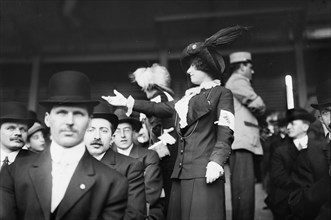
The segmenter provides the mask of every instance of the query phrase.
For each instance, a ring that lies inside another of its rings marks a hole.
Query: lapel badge
[[[80,189],[84,190],[86,188],[85,184],[80,184]]]

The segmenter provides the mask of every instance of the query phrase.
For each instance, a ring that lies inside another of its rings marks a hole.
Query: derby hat
[[[142,127],[142,123],[137,119],[132,117],[128,117],[126,114],[126,110],[122,108],[117,108],[114,113],[118,118],[118,124],[124,123],[128,123],[132,125],[133,130],[139,132]]]
[[[207,39],[203,42],[198,42],[189,44],[182,52],[180,60],[181,62],[182,69],[186,72],[189,67],[190,67],[191,63],[194,58],[199,58],[209,67],[212,72],[213,76],[217,77],[217,76],[224,72],[225,67],[225,63],[221,53],[220,47],[227,44],[232,42],[240,36],[245,31],[249,29],[246,27],[242,27],[237,25],[237,26],[225,28],[220,30],[216,33]]]
[[[99,101],[101,102],[96,106],[94,108],[93,114],[93,118],[102,118],[107,120],[111,123],[114,128],[114,130],[116,130],[118,123],[118,118],[114,113],[114,107],[103,101]]]
[[[331,106],[331,78],[329,78],[329,79],[322,82],[316,87],[317,104],[311,104],[312,107],[316,109],[319,109],[323,107],[330,106]]]
[[[84,74],[80,72],[76,71],[63,71],[54,74],[49,80],[48,89],[47,99],[39,101],[40,105],[47,106],[57,104],[63,105],[68,104],[85,104],[93,106],[97,105],[100,101],[92,100],[91,97],[90,79]]]
[[[32,126],[35,120],[36,119],[32,118],[28,111],[26,106],[23,104],[19,102],[2,102],[0,108],[0,123],[14,121],[25,123],[27,123],[28,127]]]
[[[306,110],[301,108],[295,108],[287,110],[286,115],[287,122],[290,122],[296,120],[305,120],[310,122],[311,123],[315,121],[315,117]]]

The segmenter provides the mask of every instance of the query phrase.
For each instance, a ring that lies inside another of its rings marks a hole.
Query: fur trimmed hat
[[[139,68],[136,70],[131,74],[129,76],[132,82],[136,82],[144,91],[149,89],[156,85],[159,87],[163,90],[172,94],[174,92],[170,89],[171,77],[166,67],[160,65],[156,63],[155,63],[150,67],[143,67]]]

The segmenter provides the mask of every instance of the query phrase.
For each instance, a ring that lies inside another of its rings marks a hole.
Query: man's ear
[[[50,119],[49,116],[50,118],[50,116],[48,112],[45,113],[44,122],[47,127],[50,127],[50,121],[49,123]]]

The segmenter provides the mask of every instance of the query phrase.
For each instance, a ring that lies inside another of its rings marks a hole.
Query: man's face
[[[87,110],[87,107],[67,106],[54,106],[49,113],[47,111],[45,117],[45,123],[50,129],[51,137],[52,141],[54,141],[61,146],[68,148],[75,146],[79,144],[83,141],[86,129],[89,125],[90,121],[90,117]]]
[[[254,74],[253,65],[250,63],[242,63],[241,65],[241,69],[240,67],[242,75],[246,77],[250,80],[252,80],[253,74]]]
[[[0,131],[0,137],[1,149],[8,153],[19,150],[23,147],[27,139],[27,135],[28,127],[25,123],[10,122],[6,122],[1,124]]]
[[[40,130],[31,135],[31,137],[29,139],[29,144],[31,149],[36,152],[40,152],[44,150],[46,146],[46,141],[43,132]]]
[[[128,148],[132,145],[133,141],[133,130],[131,124],[127,123],[120,123],[117,128],[114,134],[114,142],[117,146],[119,148],[124,150]]]
[[[331,131],[331,106],[326,106],[328,107],[322,108],[318,111],[320,111],[321,118],[320,116],[320,121],[326,126],[329,131]]]
[[[309,127],[309,126],[305,121],[301,120],[294,120],[290,122],[289,122],[287,127],[288,131],[288,136],[292,138],[298,138],[302,137],[306,134]]]
[[[92,156],[98,156],[102,154],[108,150],[109,149],[112,142],[112,135],[111,124],[108,120],[101,118],[93,118],[91,121],[90,125],[86,131],[84,139],[84,142],[89,152]]]

